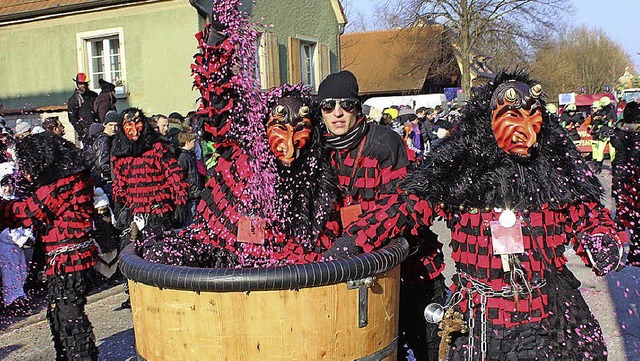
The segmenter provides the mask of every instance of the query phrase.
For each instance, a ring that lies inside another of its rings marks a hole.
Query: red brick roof
[[[443,54],[454,54],[445,49],[447,45],[443,41],[442,26],[426,26],[407,29],[398,29],[353,33],[346,33],[341,36],[341,60],[342,68],[351,71],[358,79],[361,94],[375,94],[405,92],[416,92],[422,90],[426,80],[436,71],[437,65],[432,70],[432,63],[442,60]]]
[[[115,0],[0,0],[0,21],[18,20],[40,15],[46,15],[63,13],[73,11],[88,9],[103,6],[137,1]]]

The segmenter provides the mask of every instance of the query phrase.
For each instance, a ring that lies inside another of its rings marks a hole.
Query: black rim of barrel
[[[237,292],[275,290],[290,290],[334,284],[363,278],[385,272],[400,264],[408,254],[408,242],[401,237],[390,241],[386,246],[376,251],[347,258],[313,263],[278,267],[260,268],[227,269],[213,268],[201,268],[167,265],[146,261],[136,254],[131,244],[123,249],[120,257],[119,266],[123,275],[131,280],[155,287],[168,289],[198,291],[222,291]]]

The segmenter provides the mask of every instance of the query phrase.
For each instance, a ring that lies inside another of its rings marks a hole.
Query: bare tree
[[[377,13],[385,15],[389,19],[388,24],[396,24],[408,27],[418,23],[438,22],[445,26],[446,36],[459,49],[463,89],[467,94],[471,83],[470,60],[474,52],[481,51],[490,44],[495,48],[516,49],[521,48],[523,52],[510,52],[515,58],[501,59],[502,63],[508,65],[521,65],[532,51],[534,44],[547,38],[556,31],[563,15],[571,11],[572,5],[566,0],[385,0],[380,2]]]
[[[582,88],[588,93],[597,93],[604,92],[609,85],[610,90],[614,90],[619,78],[624,72],[626,67],[632,66],[632,61],[621,45],[610,39],[603,30],[595,28],[581,27],[572,30],[553,39],[544,47],[538,51],[531,65],[531,69],[534,76],[544,84],[546,93],[551,97],[560,93],[577,92]]]

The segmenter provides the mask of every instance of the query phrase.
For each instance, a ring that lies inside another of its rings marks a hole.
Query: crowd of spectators
[[[129,228],[129,224],[117,223],[122,217],[119,213],[125,206],[115,202],[113,195],[113,182],[115,177],[112,167],[112,145],[122,121],[123,112],[118,113],[115,107],[114,91],[111,83],[103,82],[102,87],[105,100],[109,105],[95,106],[91,121],[81,133],[74,126],[76,145],[81,149],[94,185],[94,204],[96,212],[93,237],[100,248],[98,263],[90,270],[91,287],[95,288],[125,282],[117,268],[117,259],[119,252],[127,243],[121,241],[121,233]],[[1,290],[0,315],[7,317],[26,316],[34,312],[40,299],[46,294],[43,274],[45,257],[41,245],[42,230],[34,226],[0,229],[0,270]],[[202,149],[195,139],[195,134],[190,125],[193,112],[185,117],[174,111],[169,117],[159,114],[149,118],[150,129],[166,147],[172,160],[179,169],[179,177],[188,183],[185,213],[180,222],[170,225],[176,228],[188,225],[193,218],[193,213],[204,184],[205,166],[202,160]],[[54,116],[35,121],[16,119],[14,127],[8,126],[4,118],[0,116],[0,198],[4,200],[23,200],[34,191],[17,164],[16,145],[30,135],[45,132],[61,137],[69,134],[59,117]],[[76,101],[83,96],[77,92],[73,97]]]
[[[419,160],[433,149],[443,139],[448,137],[458,122],[460,115],[459,109],[459,104],[455,102],[450,102],[445,109],[442,105],[438,105],[433,108],[427,107],[419,107],[415,109],[408,105],[396,105],[380,110],[373,108],[364,106],[363,110],[369,121],[390,127],[403,138],[408,149],[409,153],[410,159]]]

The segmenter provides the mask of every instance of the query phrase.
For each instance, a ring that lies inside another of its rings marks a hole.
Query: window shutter
[[[316,67],[315,71],[316,77],[316,88],[326,77],[330,72],[330,62],[329,45],[322,43],[318,43],[316,46]]]
[[[259,59],[260,78],[262,89],[268,89],[280,85],[280,77],[279,54],[277,37],[274,33],[265,32],[260,36]]]
[[[294,84],[300,83],[302,80],[302,68],[300,50],[300,39],[289,37],[288,40],[289,74],[289,83]]]

